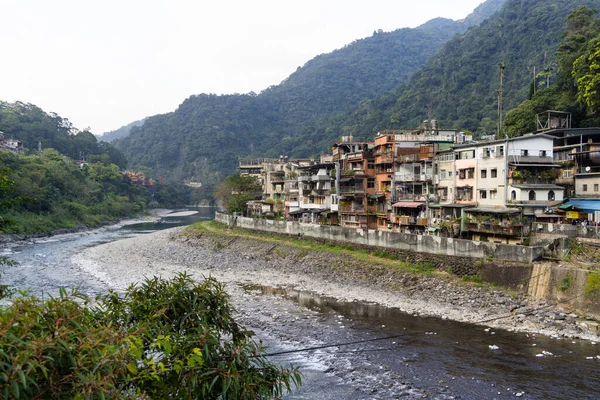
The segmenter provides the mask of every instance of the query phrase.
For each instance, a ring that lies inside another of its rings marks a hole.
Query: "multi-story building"
[[[333,160],[336,166],[337,197],[339,201],[338,210],[339,219],[341,226],[362,229],[377,229],[377,201],[381,196],[376,196],[376,181],[375,158],[372,151],[373,142],[355,142],[352,137],[343,137],[341,142],[333,144]]]
[[[332,184],[335,180],[332,172],[335,168],[334,163],[325,163],[306,166],[300,166],[296,168],[298,185],[298,194],[299,209],[288,213],[296,220],[313,223],[322,222],[325,215],[331,211],[332,189],[334,188]]]

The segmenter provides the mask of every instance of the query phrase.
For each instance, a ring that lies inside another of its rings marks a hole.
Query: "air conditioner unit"
[[[389,173],[393,172],[393,169],[387,169],[388,174]]]

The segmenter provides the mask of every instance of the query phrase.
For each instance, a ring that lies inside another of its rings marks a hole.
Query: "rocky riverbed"
[[[264,296],[260,287],[285,288],[287,292],[304,291],[333,297],[343,302],[361,301],[394,307],[411,315],[440,317],[444,319],[480,324],[488,327],[490,351],[485,341],[485,351],[498,352],[493,346],[501,338],[493,335],[495,329],[544,334],[555,338],[572,337],[594,342],[600,340],[598,333],[583,327],[578,316],[545,303],[518,298],[501,290],[460,282],[444,273],[421,274],[393,267],[393,261],[376,259],[366,255],[352,256],[346,253],[303,249],[275,242],[247,237],[205,233],[192,235],[182,235],[182,228],[175,228],[87,248],[73,258],[80,269],[104,282],[110,288],[121,289],[148,276],[158,275],[167,278],[184,271],[199,279],[210,275],[226,284],[242,323],[252,328],[269,345],[277,343],[277,350],[296,349],[369,339],[374,334],[344,328],[355,323],[340,315],[330,316],[328,320],[320,313],[278,296]],[[422,359],[422,355],[402,354],[401,358],[385,360],[377,348],[398,346],[402,338],[351,347],[337,347],[315,351],[307,359],[300,353],[280,360],[300,365],[309,380],[312,373],[319,374],[306,389],[302,387],[293,398],[314,398],[315,391],[320,392],[317,398],[378,399],[407,397],[414,398],[494,398],[500,393],[514,395],[525,393],[524,398],[534,398],[512,385],[499,391],[498,383],[471,381],[476,378],[467,374],[448,375],[446,368],[428,373],[411,369],[415,360]],[[436,332],[420,332],[419,337],[435,337]],[[388,336],[382,324],[380,337]],[[467,352],[472,345],[466,344],[462,351]],[[532,348],[543,356],[542,349]]]
[[[107,270],[106,278],[115,282],[107,282],[112,287],[123,287],[146,276],[155,274],[166,276],[185,270],[197,276],[212,276],[225,283],[255,284],[309,291],[347,301],[366,301],[397,308],[409,314],[434,316],[510,330],[561,336],[599,339],[598,333],[583,326],[578,316],[568,310],[561,310],[543,301],[530,301],[497,289],[463,283],[442,274],[418,274],[369,259],[363,259],[326,251],[311,251],[246,237],[234,237],[206,234],[191,236],[181,235],[181,227],[148,235],[119,241],[91,248],[78,257],[84,267],[94,271]]]

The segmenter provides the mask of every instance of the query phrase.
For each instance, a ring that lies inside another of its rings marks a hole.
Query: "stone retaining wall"
[[[344,228],[337,226],[311,224],[286,221],[279,221],[249,218],[221,213],[217,213],[215,220],[227,225],[248,229],[318,239],[361,245],[382,247],[387,249],[402,250],[418,253],[427,253],[441,256],[468,257],[471,264],[474,258],[513,261],[523,263],[530,263],[543,257],[543,246],[520,246],[441,237],[425,235],[419,235],[373,230],[361,230]]]

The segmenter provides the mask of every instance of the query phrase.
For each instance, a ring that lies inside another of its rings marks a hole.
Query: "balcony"
[[[328,175],[319,174],[317,175],[312,175],[311,180],[315,182],[326,182],[331,181],[331,177]]]
[[[366,210],[364,206],[360,205],[350,204],[340,204],[338,208],[339,212],[344,213],[349,213],[364,214]]]
[[[510,236],[520,236],[522,232],[523,226],[519,224],[513,225],[505,223],[494,223],[490,222],[488,223],[485,222],[481,223],[468,223],[468,230],[471,232],[483,233]]]
[[[554,159],[550,156],[540,156],[518,155],[509,155],[509,161],[511,165],[513,164],[518,165],[523,163],[542,164],[552,164]]]
[[[396,216],[393,222],[399,225],[410,226],[427,226],[428,224],[428,219],[426,218],[420,218],[408,216]]]
[[[397,162],[402,163],[412,163],[419,162],[420,160],[420,155],[418,154],[413,154],[409,155],[398,155],[396,159]]]

